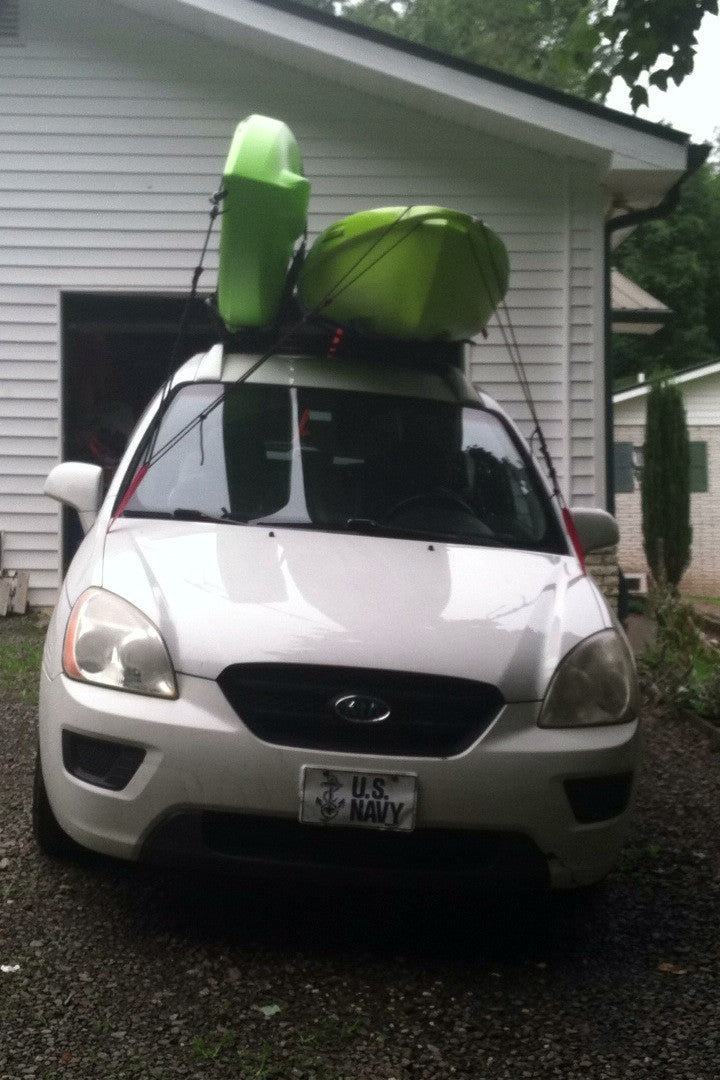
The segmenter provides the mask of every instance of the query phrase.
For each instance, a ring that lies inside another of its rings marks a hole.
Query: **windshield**
[[[566,550],[547,496],[527,459],[500,418],[484,409],[431,400],[342,390],[250,384],[220,386],[216,383],[185,385],[173,396],[163,417],[155,445],[157,458],[125,505],[125,514],[216,519],[311,528],[338,529],[518,546],[562,553]],[[173,439],[217,401],[204,418],[174,444]]]

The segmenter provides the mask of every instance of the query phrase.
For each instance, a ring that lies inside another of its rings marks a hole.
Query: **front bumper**
[[[265,869],[292,866],[299,873],[321,865],[373,867],[386,876],[447,872],[473,877],[500,876],[508,868],[510,880],[547,875],[554,887],[580,886],[602,879],[615,864],[627,829],[631,798],[622,800],[621,812],[603,820],[579,821],[568,797],[568,781],[634,776],[638,751],[638,723],[581,730],[546,730],[536,727],[537,703],[509,704],[475,744],[458,756],[442,759],[386,757],[302,749],[266,744],[246,729],[214,681],[179,675],[179,699],[170,702],[87,685],[42,671],[40,705],[40,751],[48,797],[60,825],[76,841],[87,848],[125,859],[161,858],[236,863]],[[407,772],[417,775],[417,826],[410,836],[298,824],[300,777],[303,766],[383,772]],[[70,774],[63,765],[62,730],[143,748],[145,757],[130,780],[121,790],[104,789]]]

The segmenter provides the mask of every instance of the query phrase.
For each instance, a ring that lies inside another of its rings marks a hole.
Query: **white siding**
[[[715,427],[720,426],[720,372],[697,380],[685,382],[681,384],[688,425],[691,429],[697,427]]]
[[[605,458],[604,343],[604,275],[603,194],[588,171],[573,174],[570,193],[569,274],[568,316],[566,326],[568,338],[568,373],[570,389],[570,470],[569,499],[575,505],[604,505],[606,496]]]
[[[533,186],[539,183],[544,196],[540,200],[525,171],[521,173],[534,215],[512,219],[506,214],[487,222],[497,228],[509,246],[512,269],[508,306],[517,341],[533,392],[537,414],[545,432],[564,496],[572,503],[601,503],[604,496],[603,420],[602,213],[599,190],[591,170],[563,160],[538,163],[525,160],[525,170],[530,166]],[[506,405],[529,437],[533,426],[518,383],[508,380],[508,357],[496,319],[491,320],[489,340],[472,350],[474,379]]]
[[[602,253],[597,178],[572,163],[465,130],[219,46],[136,16],[108,2],[25,0],[23,42],[0,46],[0,502],[7,565],[30,569],[32,603],[52,603],[59,580],[58,511],[41,493],[42,479],[61,452],[59,302],[63,291],[186,291],[207,228],[208,197],[216,187],[235,124],[250,112],[260,112],[285,118],[298,138],[313,191],[309,227],[313,234],[345,214],[375,205],[446,204],[480,214],[508,243],[512,267],[509,306],[543,423],[558,460],[565,494],[593,502],[601,488],[602,461],[597,456],[599,301],[597,265]],[[472,349],[472,375],[522,423],[527,416],[495,322],[486,341]],[[211,289],[217,262],[217,232],[210,247],[201,286]]]

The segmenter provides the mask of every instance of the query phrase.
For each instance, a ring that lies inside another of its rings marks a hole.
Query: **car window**
[[[154,444],[156,460],[127,503],[125,512],[163,514],[195,512],[211,517],[328,528],[361,527],[460,539],[464,542],[503,543],[563,552],[564,548],[547,495],[527,457],[499,416],[486,410],[432,400],[348,391],[245,383],[240,385],[199,384],[181,387],[169,403]]]

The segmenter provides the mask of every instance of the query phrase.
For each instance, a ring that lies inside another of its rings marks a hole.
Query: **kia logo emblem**
[[[333,708],[337,716],[344,720],[360,723],[376,723],[388,719],[391,711],[389,706],[382,700],[369,695],[355,694],[347,694],[336,698],[332,703]]]

